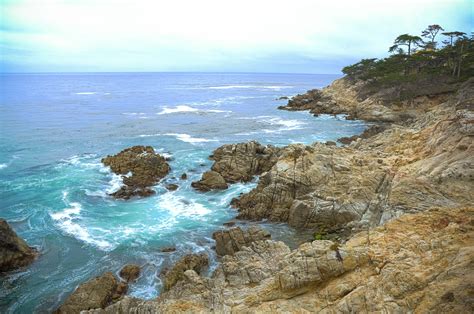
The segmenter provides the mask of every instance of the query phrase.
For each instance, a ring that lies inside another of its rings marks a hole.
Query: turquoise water
[[[0,213],[29,244],[38,248],[42,255],[29,268],[0,277],[0,312],[22,313],[52,311],[80,283],[105,271],[118,272],[125,263],[135,262],[143,266],[143,276],[130,287],[130,294],[144,299],[158,296],[161,285],[158,275],[163,267],[189,252],[207,251],[215,263],[211,234],[237,214],[228,205],[232,198],[253,188],[256,183],[236,184],[226,191],[206,193],[195,192],[189,185],[213,164],[206,157],[221,144],[246,141],[254,139],[266,144],[281,145],[331,140],[361,132],[366,127],[361,121],[346,121],[341,117],[323,116],[316,118],[305,112],[291,112],[276,110],[287,100],[274,100],[281,96],[291,96],[312,88],[325,86],[338,76],[331,75],[259,74],[137,73],[117,74],[17,74],[0,76]],[[171,157],[172,172],[155,188],[157,192],[153,197],[126,201],[113,199],[107,195],[120,187],[121,180],[100,164],[100,158],[133,145],[151,145],[159,152]],[[264,224],[277,239],[292,239],[296,232],[283,225]],[[161,253],[159,248],[176,245],[177,251],[173,253]],[[178,183],[178,191],[170,192],[163,187],[167,183]],[[178,179],[183,172],[188,174],[188,180]]]

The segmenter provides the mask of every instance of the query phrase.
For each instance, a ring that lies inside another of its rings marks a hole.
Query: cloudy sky
[[[339,73],[342,66],[352,63],[363,57],[383,57],[396,36],[403,33],[417,34],[429,24],[440,24],[447,30],[461,30],[467,32],[473,31],[473,0],[351,0],[347,1],[335,0],[320,1],[314,0],[229,0],[156,0],[152,1],[94,0],[0,0],[0,72],[146,71],[226,71],[249,72],[316,73]]]

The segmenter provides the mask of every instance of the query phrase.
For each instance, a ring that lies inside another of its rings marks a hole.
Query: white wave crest
[[[2,164],[0,164],[0,170],[8,167],[8,165],[4,163]]]
[[[201,114],[210,113],[229,113],[230,111],[219,110],[213,109],[199,109],[195,108],[185,105],[179,105],[175,107],[167,107],[165,106],[161,112],[157,113],[159,115],[169,114],[180,113],[197,113]]]
[[[81,204],[77,202],[70,202],[67,200],[68,192],[64,190],[62,198],[67,207],[61,211],[54,213],[50,213],[51,218],[55,221],[56,224],[61,230],[77,239],[89,244],[96,246],[101,249],[106,250],[110,249],[112,245],[108,241],[94,239],[87,230],[77,223],[80,218],[80,214],[82,210]]]
[[[77,92],[74,94],[79,95],[93,95],[98,93],[96,92]]]
[[[163,135],[172,136],[173,136],[182,141],[185,142],[193,144],[198,143],[209,142],[213,142],[218,141],[214,139],[196,138],[195,138],[187,134],[175,133],[168,133]]]
[[[174,217],[189,217],[204,216],[211,213],[211,211],[203,205],[192,200],[183,198],[175,195],[175,193],[167,193],[162,195],[158,204],[158,208],[166,210]]]

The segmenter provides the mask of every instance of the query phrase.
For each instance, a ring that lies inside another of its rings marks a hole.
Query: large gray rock
[[[233,228],[214,232],[212,236],[216,243],[216,250],[217,254],[222,256],[227,255],[232,255],[236,252],[241,250],[245,246],[249,247],[252,242],[263,240],[270,239],[271,237],[270,233],[264,229],[258,226],[250,226],[248,229],[244,230],[242,228],[238,227]]]
[[[33,248],[29,247],[25,241],[19,237],[17,235],[14,230],[10,227],[6,221],[0,218],[0,272],[4,272],[14,270],[21,267],[29,265],[37,256],[37,251]]]

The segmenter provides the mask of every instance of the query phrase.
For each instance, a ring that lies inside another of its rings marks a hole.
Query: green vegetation
[[[445,32],[441,25],[429,25],[419,36],[404,34],[397,37],[388,51],[393,55],[382,59],[364,59],[357,63],[343,68],[342,72],[349,77],[363,80],[378,85],[388,85],[425,80],[433,81],[439,78],[448,79],[452,81],[462,81],[474,76],[474,35],[468,36],[463,31]],[[447,38],[440,44],[436,41],[441,35]]]

